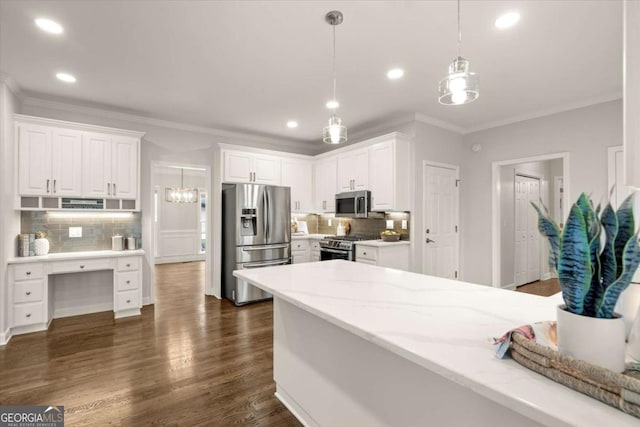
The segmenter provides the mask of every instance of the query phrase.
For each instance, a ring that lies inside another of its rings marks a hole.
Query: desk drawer
[[[29,263],[25,264],[18,264],[14,265],[14,280],[22,280],[35,279],[42,278],[44,274],[44,264],[40,263]]]
[[[117,291],[124,291],[128,290],[139,289],[139,272],[134,271],[130,272],[118,273],[116,279],[116,287]]]
[[[130,290],[132,291],[117,292],[116,299],[116,306],[115,311],[120,311],[129,309],[140,308],[139,295],[139,290]]]
[[[89,271],[106,270],[113,269],[112,260],[110,259],[90,259],[86,260],[77,260],[53,262],[51,264],[51,274],[63,273],[67,273]]]
[[[311,250],[314,251],[320,251],[320,247],[319,242],[318,240],[312,240],[311,243]]]
[[[13,327],[21,326],[45,322],[45,311],[44,301],[35,303],[15,304],[14,306],[13,323]]]
[[[132,271],[139,270],[140,266],[139,267],[140,261],[140,257],[126,257],[122,258],[117,258],[117,271]]]
[[[13,302],[17,303],[34,302],[42,301],[43,297],[44,285],[44,279],[38,279],[36,280],[31,280],[19,281],[14,284],[14,295]]]

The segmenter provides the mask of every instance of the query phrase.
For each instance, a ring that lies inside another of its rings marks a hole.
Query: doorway
[[[422,273],[445,278],[459,279],[459,240],[458,236],[459,200],[458,188],[459,182],[459,166],[423,161],[423,167],[423,222],[425,230],[422,240],[422,252],[423,256],[422,265]]]
[[[492,283],[494,287],[513,289],[517,286],[539,280],[547,280],[553,277],[548,261],[548,243],[539,234],[537,227],[537,215],[530,202],[541,203],[560,225],[567,210],[567,203],[569,167],[569,153],[557,153],[526,158],[492,162]]]

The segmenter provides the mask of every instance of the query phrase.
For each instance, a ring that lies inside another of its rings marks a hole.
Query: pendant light
[[[165,201],[173,203],[196,203],[198,199],[198,190],[194,188],[189,189],[184,187],[184,169],[181,168],[181,183],[180,188],[165,188]]]
[[[330,115],[328,126],[324,127],[323,132],[323,142],[330,144],[339,144],[347,141],[347,128],[342,123],[342,121],[336,112],[337,105],[336,92],[336,58],[335,27],[343,22],[343,14],[339,11],[331,11],[325,15],[326,22],[333,27],[333,105],[333,111],[331,117]]]
[[[475,73],[469,71],[469,61],[460,56],[461,35],[460,18],[460,0],[458,0],[458,55],[449,66],[448,75],[439,82],[439,102],[444,105],[460,105],[472,102],[478,98],[479,94],[478,83],[478,79]]]

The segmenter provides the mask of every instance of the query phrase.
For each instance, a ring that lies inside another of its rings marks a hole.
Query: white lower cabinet
[[[140,314],[140,309],[142,305],[142,279],[140,267],[140,257],[123,257],[116,260],[114,275],[114,309],[115,317],[117,318]]]
[[[319,244],[319,240],[315,239],[310,239],[310,261],[313,262],[320,261],[321,259],[321,252],[320,254],[321,249]]]
[[[32,263],[34,264],[16,266],[10,273],[9,278],[9,289],[11,293],[10,301],[12,314],[11,319],[11,325],[16,327],[21,326],[27,326],[43,324],[48,321],[47,304],[45,303],[47,298],[47,279],[44,273],[44,265],[41,263]]]
[[[356,256],[355,261],[357,262],[408,271],[409,267],[409,255],[410,245],[406,243],[390,243],[385,245],[378,242],[369,244],[365,242],[361,243],[356,243]]]
[[[310,244],[308,239],[297,239],[292,241],[291,245],[292,259],[293,264],[309,262],[311,261],[311,255]]]

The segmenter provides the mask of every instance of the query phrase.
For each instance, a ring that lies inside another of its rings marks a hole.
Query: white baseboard
[[[515,283],[510,283],[512,284],[508,284],[501,287],[503,289],[511,290],[515,290],[516,288],[516,287]]]
[[[8,343],[12,336],[11,332],[11,328],[8,328],[7,330],[1,333],[0,334],[0,345],[5,345]]]
[[[205,261],[206,254],[199,254],[197,255],[178,256],[162,257],[155,257],[154,264],[178,263],[183,262]]]
[[[150,297],[143,297],[143,306],[148,305],[150,305],[154,303],[152,302]]]
[[[84,306],[78,307],[73,307],[61,309],[55,309],[53,317],[56,318],[61,318],[74,316],[94,313],[106,311],[113,311],[113,303],[111,302],[109,303],[104,303]]]
[[[552,274],[549,272],[547,273],[545,273],[542,275],[540,280],[543,281],[544,281],[548,280],[552,278]]]
[[[276,391],[274,395],[294,416],[304,427],[319,427],[319,424],[299,405],[297,403],[289,394],[276,384]]]

